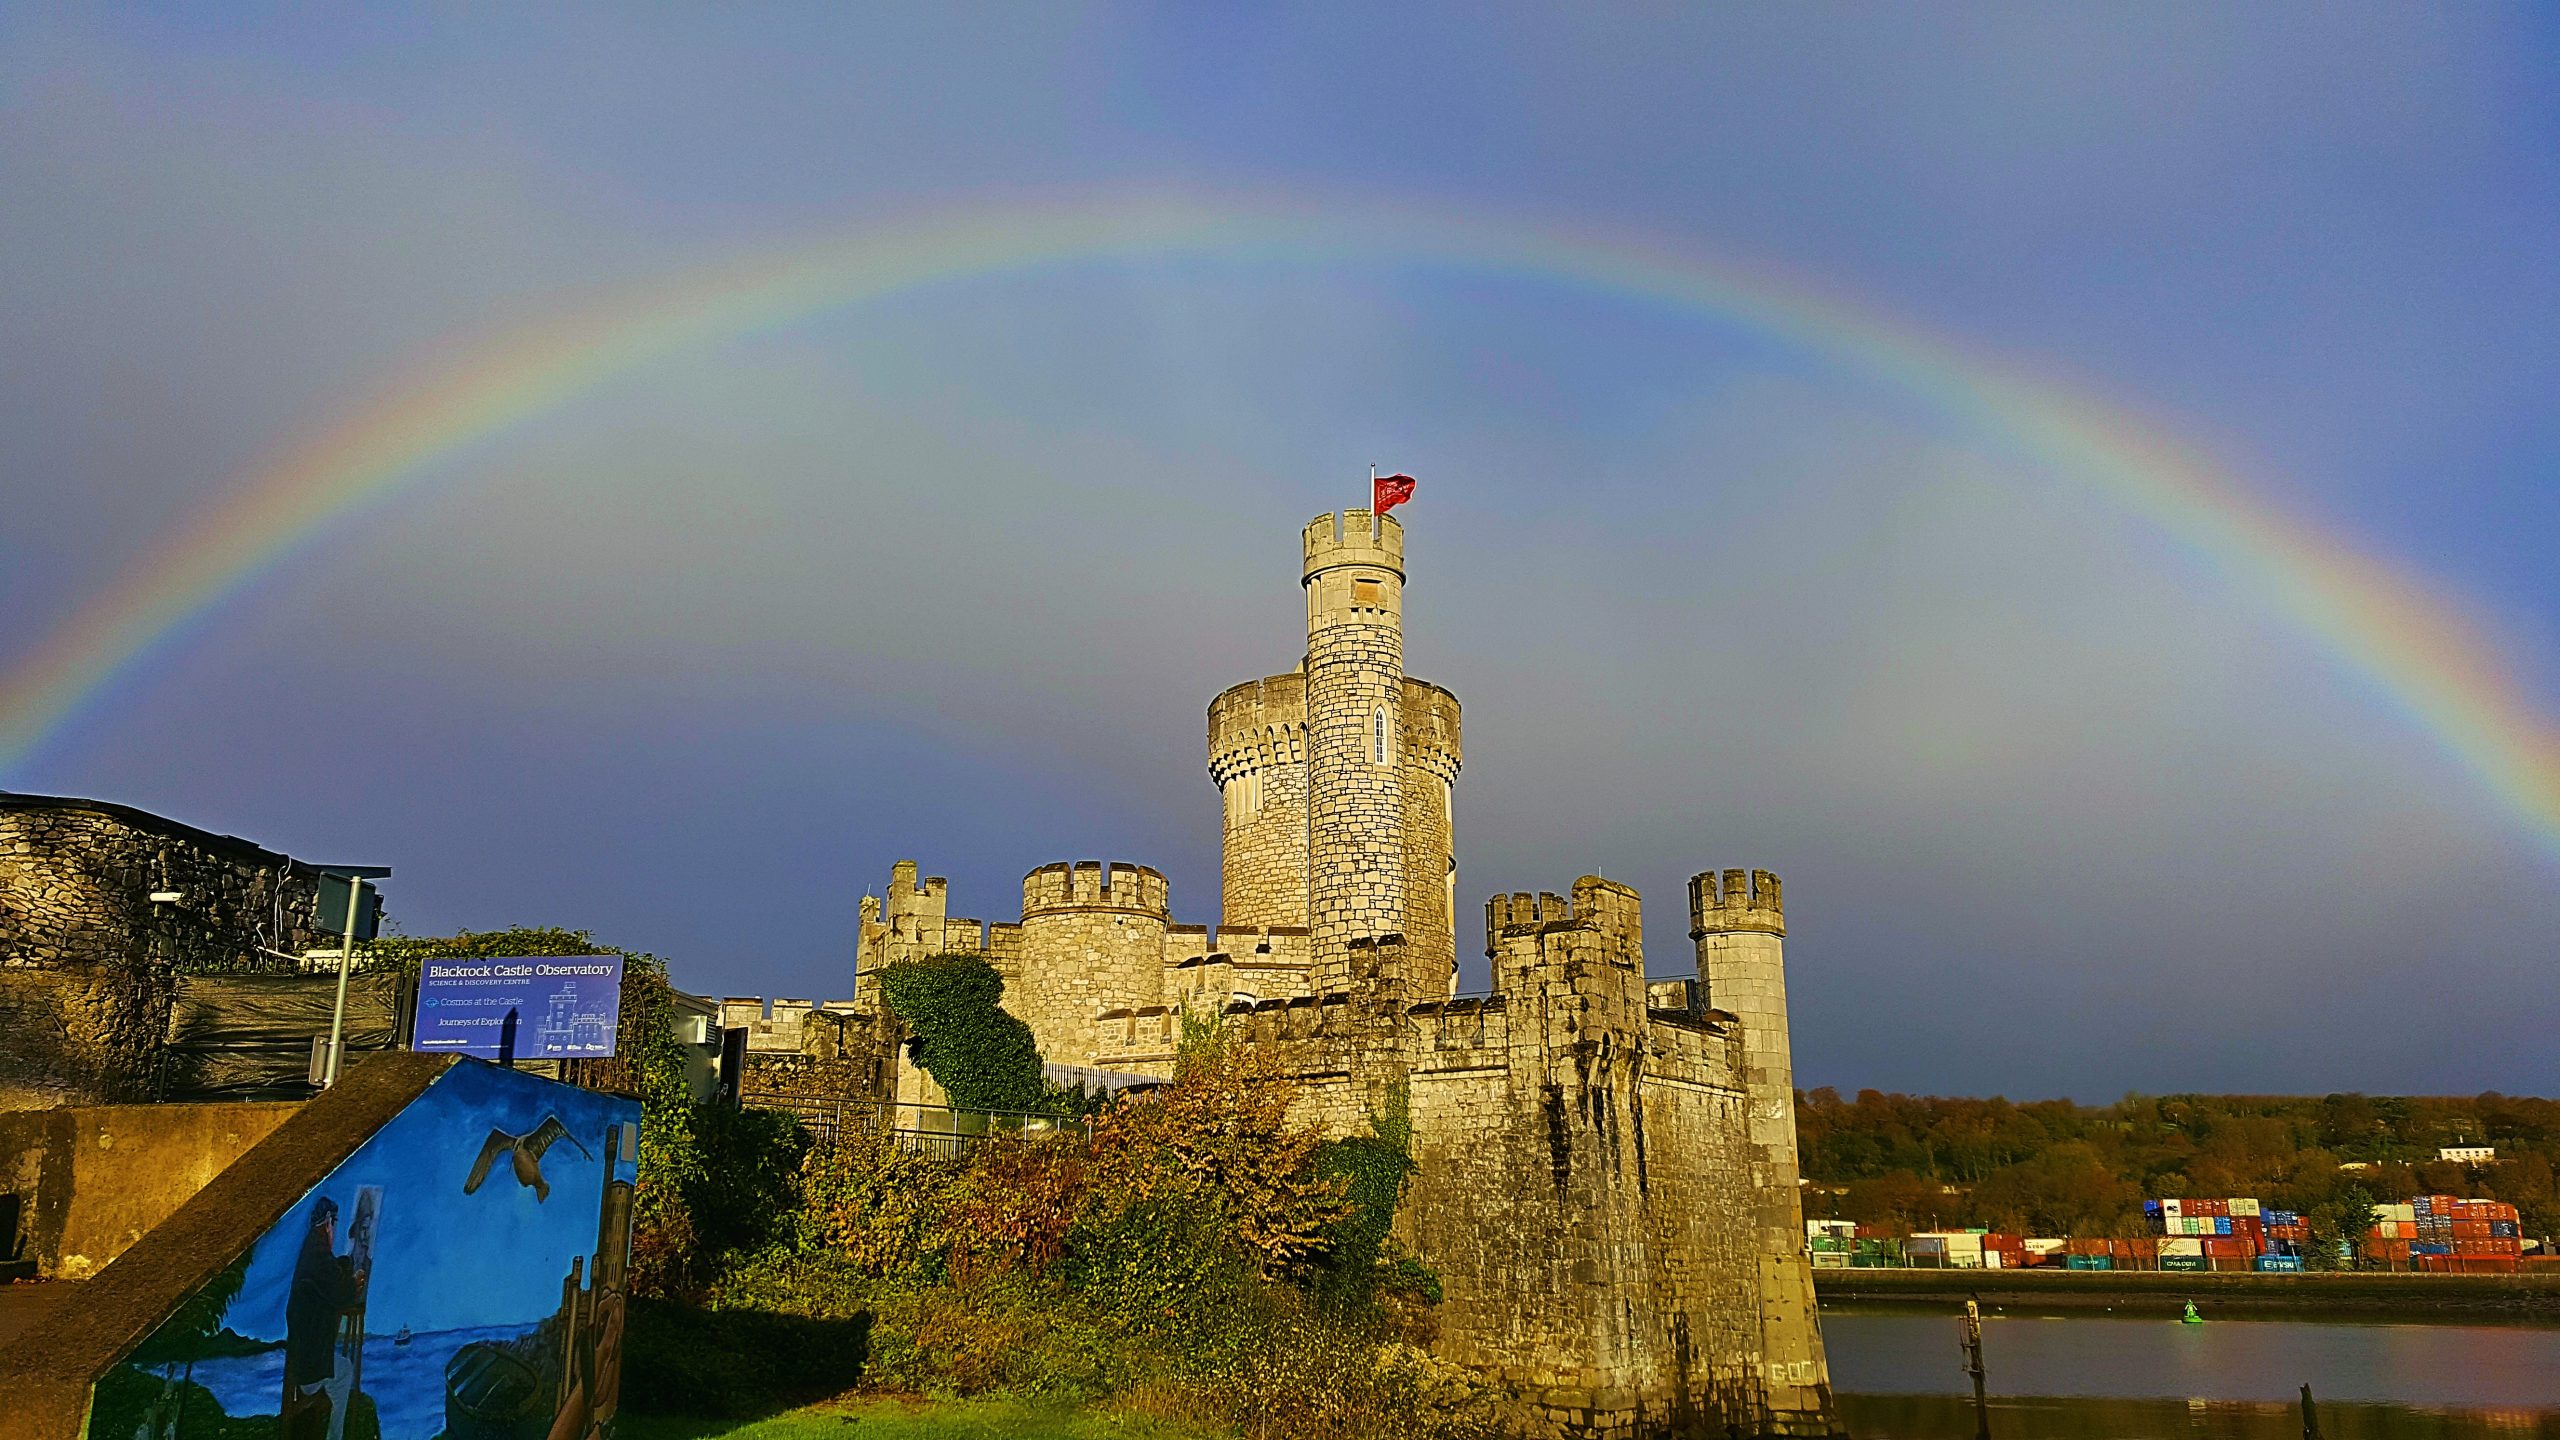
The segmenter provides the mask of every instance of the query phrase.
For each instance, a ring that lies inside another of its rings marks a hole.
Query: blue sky
[[[1807,1084],[2094,1096],[2173,1089],[2555,1091],[2560,867],[2395,705],[2173,537],[1861,374],[1718,324],[1539,280],[1385,262],[1244,259],[1078,265],[937,286],[677,354],[441,461],[198,619],[0,784],[123,800],[309,856],[395,864],[389,908],[411,932],[560,923],[672,957],[679,980],[712,993],[842,994],[856,897],[911,854],[992,919],[1035,864],[1103,856],[1165,869],[1185,920],[1214,918],[1217,800],[1202,771],[1201,708],[1218,689],[1296,660],[1295,528],[1381,462],[1414,473],[1410,666],[1467,701],[1461,900],[1604,872],[1644,888],[1655,971],[1680,967],[1686,874],[1741,863],[1787,875],[1800,1078]],[[2546,708],[2560,705],[2552,541],[2560,526],[2559,24],[2537,7],[1955,7],[1926,12],[1658,7],[557,7],[534,10],[0,9],[0,663],[425,350],[596,284],[658,275],[940,205],[1127,188],[1304,194],[1355,218],[1365,197],[1616,230],[1761,264],[2097,395],[2214,451],[2263,498],[2405,568],[2478,619]]]

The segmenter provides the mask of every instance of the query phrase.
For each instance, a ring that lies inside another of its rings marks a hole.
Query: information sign
[[[421,964],[413,1050],[460,1053],[492,1059],[560,1059],[604,1057],[615,1054],[623,960],[617,955],[425,959]]]

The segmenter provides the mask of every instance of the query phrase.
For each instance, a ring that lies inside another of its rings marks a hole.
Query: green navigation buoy
[[[2181,1323],[2188,1324],[2200,1324],[2205,1323],[2194,1302],[2190,1300],[2185,1302]]]

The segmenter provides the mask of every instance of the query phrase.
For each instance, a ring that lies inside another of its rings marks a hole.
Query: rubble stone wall
[[[291,968],[276,952],[295,953],[330,941],[315,928],[318,873],[276,852],[112,803],[0,793],[0,1001],[0,1109],[156,1099],[163,1077],[158,1057],[179,972]]]

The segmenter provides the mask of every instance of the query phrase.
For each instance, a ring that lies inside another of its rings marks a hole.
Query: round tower
[[[1308,782],[1308,922],[1319,989],[1347,988],[1351,940],[1405,931],[1408,899],[1402,754],[1404,743],[1401,629],[1404,534],[1398,521],[1357,509],[1317,517],[1304,530],[1302,581],[1307,600],[1308,646],[1303,664]]]
[[[1209,769],[1221,792],[1224,808],[1220,926],[1225,927],[1305,927],[1308,923],[1308,806],[1304,675],[1294,672],[1232,686],[1211,704],[1208,715]]]
[[[1449,690],[1408,676],[1402,680],[1398,757],[1404,831],[1405,931],[1416,994],[1426,994],[1434,984],[1452,983],[1456,961],[1456,864],[1453,852],[1453,786],[1461,765],[1459,700]]]
[[[1799,1162],[1783,959],[1784,918],[1780,882],[1771,872],[1736,868],[1699,873],[1690,880],[1691,934],[1697,945],[1697,973],[1709,1005],[1739,1017],[1748,1139],[1759,1276],[1763,1377],[1772,1411],[1820,1413],[1827,1408],[1827,1363],[1816,1318],[1798,1182]]]
[[[1158,871],[1143,866],[1085,861],[1052,863],[1029,872],[1024,879],[1020,948],[1022,984],[1008,988],[1004,1006],[1030,1027],[1045,1059],[1059,1063],[1089,1065],[1096,1045],[1095,1018],[1105,1012],[1161,1005],[1169,918],[1167,881]]]

